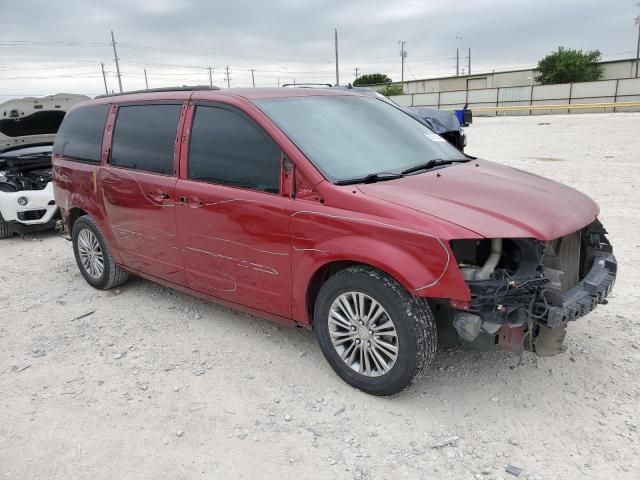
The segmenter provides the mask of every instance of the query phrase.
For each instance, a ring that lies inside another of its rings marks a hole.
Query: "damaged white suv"
[[[51,156],[53,140],[67,110],[73,105],[89,98],[83,95],[58,94],[40,98],[29,97],[10,101],[0,104],[0,239],[9,237],[13,235],[53,229],[59,221],[60,215],[53,196]]]
[[[53,229],[59,218],[59,212],[54,200],[52,183],[51,156],[52,145],[19,147],[0,153],[0,239],[10,237],[15,233],[20,234],[37,231]]]

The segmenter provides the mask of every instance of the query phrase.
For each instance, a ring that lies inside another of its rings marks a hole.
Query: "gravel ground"
[[[348,387],[330,370],[310,332],[282,327],[137,279],[111,292],[94,291],[83,281],[74,262],[70,243],[52,233],[0,241],[0,476],[23,479],[85,479],[310,478],[316,479],[392,478],[509,479],[508,464],[522,469],[519,479],[640,479],[640,323],[638,319],[640,250],[639,191],[640,114],[480,118],[468,130],[469,152],[560,180],[585,192],[597,200],[622,270],[609,304],[569,326],[567,353],[551,358],[453,349],[439,353],[430,373],[402,394],[389,398],[375,398]]]

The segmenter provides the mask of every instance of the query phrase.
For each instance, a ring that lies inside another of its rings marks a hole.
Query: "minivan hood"
[[[488,238],[535,238],[541,240],[551,240],[578,230],[595,220],[599,212],[597,204],[587,196],[568,186],[527,172],[483,160],[472,161],[388,181],[358,185],[364,194],[413,209],[460,226]]]

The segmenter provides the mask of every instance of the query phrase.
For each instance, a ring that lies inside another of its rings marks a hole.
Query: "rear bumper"
[[[598,304],[603,303],[611,291],[615,283],[617,271],[617,262],[613,253],[596,257],[590,270],[584,278],[574,287],[562,294],[559,301],[554,305],[546,305],[546,326],[550,328],[559,328],[574,320],[594,310]]]

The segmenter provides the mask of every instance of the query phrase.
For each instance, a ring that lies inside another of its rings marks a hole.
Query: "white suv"
[[[20,234],[51,229],[55,227],[59,219],[59,212],[54,200],[52,182],[51,150],[55,135],[66,113],[72,105],[90,98],[83,95],[61,93],[39,98],[29,97],[12,100],[0,104],[0,239],[10,237],[15,233]]]
[[[51,157],[51,145],[13,147],[11,150],[0,153],[0,239],[9,237],[16,233],[20,234],[37,231],[53,229],[59,219],[59,212],[54,200],[52,182]]]

